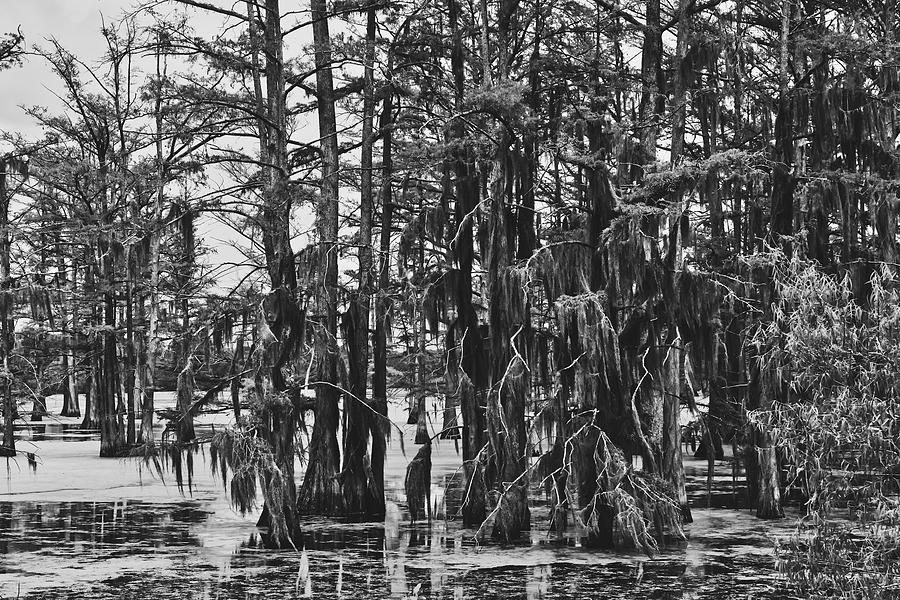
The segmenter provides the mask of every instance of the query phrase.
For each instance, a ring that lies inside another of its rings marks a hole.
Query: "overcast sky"
[[[98,64],[106,49],[100,30],[104,21],[109,25],[134,8],[137,0],[0,0],[0,7],[5,18],[0,26],[0,32],[11,32],[20,26],[29,49],[36,45],[46,46],[49,38],[56,38],[61,45],[87,64],[93,66]],[[19,133],[33,139],[41,137],[41,132],[30,117],[24,113],[22,106],[45,106],[53,113],[62,113],[62,104],[53,94],[61,92],[62,86],[40,57],[25,57],[23,65],[0,72],[0,131]],[[246,240],[207,217],[198,223],[199,234],[214,252],[206,258],[208,263],[241,262],[242,256],[235,246],[246,246]],[[205,36],[221,29],[227,18],[200,10],[190,10],[192,29]],[[298,118],[293,138],[311,140],[318,139],[315,115],[305,115]],[[310,28],[305,27],[285,40],[285,56],[289,57],[310,42]],[[288,26],[299,20],[307,20],[309,16],[306,3],[297,2],[283,24]],[[295,225],[301,233],[312,226],[312,217],[308,207],[302,207],[294,216]],[[227,287],[241,278],[243,270],[239,269],[219,279],[220,286]],[[302,233],[292,241],[295,251],[309,242],[307,236]],[[332,23],[332,32],[342,27],[337,23]],[[304,100],[299,95],[295,101]]]
[[[95,65],[103,55],[105,47],[100,31],[104,18],[107,24],[115,21],[128,11],[133,10],[137,0],[0,0],[3,17],[0,32],[14,31],[19,26],[25,35],[27,46],[45,45],[48,38],[55,37],[63,46],[88,64]],[[60,86],[40,58],[30,56],[21,67],[0,72],[0,130],[30,134],[38,133],[33,123],[19,106],[46,106],[50,108],[60,106],[50,90],[59,90]],[[205,35],[220,29],[227,18],[200,10],[190,9],[192,28],[200,34]],[[286,40],[285,55],[289,56],[310,41],[310,28],[304,28]],[[289,25],[296,20],[309,18],[304,4],[298,1],[292,16],[285,19],[285,25]],[[160,10],[176,10],[172,7]],[[332,22],[332,29],[338,28]]]
[[[29,49],[34,45],[45,45],[48,38],[54,37],[67,49],[90,65],[97,65],[106,47],[100,30],[104,21],[109,24],[135,5],[133,0],[0,0],[0,6],[5,17],[0,31],[13,31],[20,26]],[[61,86],[40,57],[26,57],[22,66],[0,72],[0,130],[12,133],[21,133],[30,138],[40,137],[41,132],[24,112],[22,106],[45,106],[52,112],[61,112],[61,105],[52,92],[61,90]],[[241,254],[231,245],[244,243],[235,233],[208,219],[202,219],[198,225],[200,235],[213,250],[213,254],[207,257],[207,262],[242,261]],[[219,281],[223,292],[240,277],[239,271],[224,275]],[[201,14],[195,17],[210,21],[209,26],[215,27],[222,19]]]
[[[131,0],[0,0],[4,17],[2,31],[13,31],[19,26],[25,35],[28,46],[44,43],[47,38],[54,37],[75,54],[93,64],[103,53],[103,41],[99,33],[101,26],[101,14],[109,21],[120,15],[133,4]],[[0,129],[13,132],[17,131],[29,134],[36,134],[38,130],[21,109],[20,105],[59,106],[49,89],[58,89],[58,85],[39,58],[27,58],[23,66],[0,72]]]

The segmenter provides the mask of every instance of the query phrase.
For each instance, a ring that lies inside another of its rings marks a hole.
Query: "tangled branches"
[[[851,279],[821,274],[814,266],[795,260],[779,272],[778,302],[773,322],[760,331],[755,342],[763,350],[764,366],[785,391],[771,410],[751,413],[751,420],[771,430],[790,460],[793,480],[807,492],[807,515],[794,538],[779,547],[781,569],[806,597],[884,598],[900,592],[900,436],[900,297],[892,268],[887,266],[871,279],[871,293],[862,298],[854,297]]]

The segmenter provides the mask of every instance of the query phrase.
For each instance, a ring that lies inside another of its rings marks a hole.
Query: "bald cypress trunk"
[[[792,252],[791,242],[785,237],[793,234],[793,176],[791,172],[793,157],[793,125],[792,102],[789,89],[790,75],[788,69],[789,40],[792,15],[792,0],[783,0],[780,46],[780,89],[775,122],[775,139],[770,218],[770,239],[781,247],[789,257]],[[751,425],[750,444],[746,451],[748,460],[747,477],[755,480],[747,485],[759,518],[779,518],[783,516],[780,499],[780,488],[778,460],[774,442],[770,432],[761,427]],[[770,409],[774,403],[777,385],[770,381],[772,375],[764,371],[758,356],[754,352],[748,357],[751,373],[747,404],[748,409],[758,408]],[[776,292],[771,271],[760,272],[760,289],[768,292],[763,296],[764,320],[772,320],[771,303]]]
[[[526,359],[531,353],[531,319],[526,272],[513,266],[517,255],[529,258],[534,250],[534,192],[531,172],[534,149],[533,127],[526,133],[527,155],[523,157],[509,130],[501,125],[492,176],[490,214],[490,249],[487,258],[488,285],[490,298],[489,320],[491,343],[491,377],[487,406],[487,428],[491,451],[489,482],[499,495],[492,536],[507,541],[514,541],[530,528],[527,469],[530,455],[525,424],[526,409],[531,393],[531,381]],[[498,68],[501,84],[509,81],[510,42],[518,17],[518,0],[501,0],[498,12]],[[530,102],[535,106],[537,90],[536,72],[530,75]],[[539,40],[535,40],[535,52],[539,47]],[[522,191],[523,182],[529,187]]]
[[[457,264],[454,284],[456,296],[457,316],[455,335],[462,348],[462,360],[459,365],[458,388],[463,426],[462,438],[465,492],[463,511],[463,521],[466,526],[479,526],[486,517],[484,473],[482,451],[485,445],[485,414],[482,399],[488,380],[488,372],[477,314],[472,302],[473,287],[472,274],[474,251],[473,220],[479,194],[474,160],[465,146],[465,126],[461,119],[455,119],[451,126],[452,135],[459,145],[454,150],[456,200],[454,214],[458,235],[454,250],[454,258]],[[461,108],[465,91],[462,36],[458,0],[448,0],[448,17],[452,36],[451,63],[455,86],[455,106]]]
[[[11,383],[10,364],[9,360],[13,345],[12,296],[9,291],[11,286],[10,271],[10,254],[11,246],[9,222],[8,160],[0,160],[0,359],[3,372],[0,376],[0,393],[2,397],[3,421],[2,445],[0,445],[0,457],[11,457],[16,455],[14,432],[14,420],[17,414],[16,402],[12,394]]]
[[[86,354],[84,361],[87,375],[85,401],[85,408],[81,427],[85,429],[94,429],[99,426],[98,409],[99,400],[97,371],[98,367],[98,357],[100,353],[97,343],[98,335],[92,334],[89,339],[89,349]],[[83,289],[90,294],[96,294],[96,277],[95,273],[96,263],[93,259],[93,251],[88,248],[85,252],[85,272]],[[87,321],[91,325],[98,326],[100,322],[99,307],[93,302],[88,311]]]
[[[526,126],[523,139],[524,155],[519,161],[520,196],[516,218],[517,232],[516,257],[521,260],[526,260],[531,257],[537,245],[537,236],[535,224],[535,209],[536,187],[538,183],[538,127],[536,121]],[[529,85],[526,102],[533,116],[539,115],[541,110],[540,101],[540,56],[541,38],[544,20],[541,3],[537,1],[534,8],[536,21],[533,50],[529,59],[528,75]]]
[[[350,395],[345,402],[345,438],[343,464],[343,494],[348,513],[355,513],[375,517],[384,516],[383,481],[376,478],[373,469],[370,477],[365,466],[369,461],[368,442],[371,435],[377,436],[382,426],[367,397],[367,386],[369,347],[369,318],[372,290],[371,274],[372,268],[373,166],[374,122],[374,66],[376,19],[376,10],[372,6],[367,13],[362,134],[359,241],[358,259],[359,269],[359,282],[356,296],[351,300],[347,335],[349,355]]]
[[[791,23],[792,0],[782,0],[782,21],[781,42],[780,89],[775,120],[775,142],[773,160],[770,231],[773,241],[781,244],[786,253],[790,256],[791,246],[783,237],[793,235],[793,197],[794,179],[791,172],[793,160],[793,121],[791,93],[789,89],[788,54],[789,35]]]
[[[62,357],[63,379],[63,405],[60,416],[75,417],[81,416],[78,394],[75,352],[75,329],[77,321],[76,286],[77,272],[75,267],[76,263],[74,257],[68,262],[66,258],[66,254],[63,250],[59,234],[57,234],[57,252],[59,263],[60,275],[58,301],[63,313],[60,317],[63,324],[63,353]],[[72,270],[71,277],[69,273],[70,265]]]
[[[180,334],[177,342],[176,361],[177,379],[176,386],[176,408],[178,412],[178,420],[176,428],[176,440],[182,444],[191,442],[195,437],[193,418],[190,412],[193,399],[194,385],[191,351],[191,342],[189,288],[193,272],[194,252],[194,233],[193,210],[188,206],[184,206],[179,220],[182,240],[181,258],[176,275],[176,281],[178,285],[178,302],[181,321]]]
[[[127,276],[126,283],[126,322],[125,367],[126,371],[124,384],[125,390],[127,418],[126,429],[126,441],[129,446],[133,446],[136,440],[136,432],[135,397],[137,360],[134,319],[134,304],[137,296],[136,289],[136,260],[134,256],[134,245],[130,245],[126,253]]]
[[[661,475],[673,486],[685,522],[692,522],[685,485],[685,477],[681,454],[681,432],[680,427],[682,351],[682,342],[676,316],[679,299],[676,292],[677,272],[681,267],[683,236],[682,222],[685,218],[683,200],[680,192],[675,195],[669,216],[669,231],[664,268],[663,300],[668,319],[666,335],[666,347],[659,351],[661,365],[666,376],[661,383],[662,403]],[[678,169],[683,158],[687,108],[687,77],[685,61],[690,33],[690,0],[680,0],[676,51],[674,91],[674,114],[672,133],[671,169]]]
[[[162,92],[158,89],[154,103],[156,177],[152,211],[151,231],[148,232],[149,238],[147,263],[149,268],[148,297],[149,310],[146,337],[146,361],[144,369],[144,385],[141,396],[141,426],[138,436],[138,441],[148,444],[153,442],[154,395],[157,382],[156,367],[160,352],[159,318],[161,259],[161,229],[165,201],[166,169],[163,151],[164,124],[163,119]],[[155,58],[157,79],[165,74],[165,64],[162,52],[162,41],[158,38]]]
[[[109,205],[109,178],[107,158],[101,149],[98,157],[100,177],[101,204],[105,227],[100,231],[97,247],[102,276],[104,284],[102,310],[104,331],[101,335],[99,344],[100,356],[97,372],[98,384],[97,410],[100,423],[100,457],[123,456],[127,451],[125,425],[119,409],[117,389],[118,365],[116,330],[116,291],[118,287],[112,237],[112,212]]]
[[[280,484],[267,475],[265,483],[266,504],[257,525],[268,527],[274,546],[286,547],[298,536],[298,527],[296,522],[297,496],[294,467],[295,457],[295,433],[298,410],[295,402],[288,401],[280,394],[287,390],[281,368],[290,360],[293,349],[291,333],[297,326],[295,296],[297,281],[293,252],[290,242],[291,193],[288,172],[284,66],[280,0],[266,0],[264,5],[247,3],[256,107],[261,114],[258,120],[260,153],[263,169],[262,239],[271,290],[265,301],[268,306],[258,318],[266,320],[271,330],[270,335],[260,336],[256,356],[255,390],[260,404],[258,416],[262,424],[262,432],[271,450],[280,474]],[[258,81],[259,76],[258,55],[260,20],[263,24],[262,37],[266,86],[264,99]]]
[[[514,541],[530,528],[530,513],[528,505],[528,482],[527,471],[530,454],[525,423],[526,411],[531,394],[530,373],[524,357],[529,357],[532,339],[530,305],[527,293],[527,273],[515,267],[507,266],[497,270],[492,286],[490,318],[493,362],[491,391],[488,406],[488,428],[495,464],[496,485],[499,493],[499,508],[493,530],[494,537],[507,541]]]
[[[315,58],[319,132],[321,141],[322,173],[321,195],[317,201],[316,222],[319,264],[317,302],[320,324],[316,345],[318,364],[318,381],[316,387],[316,413],[310,448],[309,463],[300,496],[300,507],[303,512],[315,514],[340,514],[344,512],[343,499],[337,477],[339,470],[339,450],[336,435],[338,424],[337,358],[337,294],[338,276],[337,253],[339,184],[338,175],[338,150],[330,34],[325,0],[312,0],[311,4]]]
[[[641,63],[641,80],[642,90],[639,102],[639,111],[640,139],[643,152],[640,162],[654,162],[656,158],[660,116],[663,112],[665,100],[664,91],[664,77],[661,65],[663,51],[660,18],[660,0],[647,0],[645,8],[645,24]]]
[[[380,506],[384,503],[384,465],[386,449],[386,442],[390,429],[387,420],[387,355],[388,317],[390,309],[390,301],[386,294],[390,281],[390,244],[393,213],[392,178],[392,147],[393,91],[390,83],[393,63],[392,57],[389,55],[387,70],[388,75],[382,109],[380,128],[382,132],[382,161],[381,226],[379,243],[380,257],[378,271],[378,293],[375,309],[375,326],[373,368],[373,410],[380,416],[372,421],[372,468],[374,481],[379,485],[377,492],[377,501]]]

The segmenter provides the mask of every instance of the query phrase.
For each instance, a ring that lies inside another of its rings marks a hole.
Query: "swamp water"
[[[220,480],[211,477],[206,456],[196,455],[192,491],[180,494],[173,480],[163,482],[133,460],[99,459],[97,435],[79,431],[73,421],[52,416],[19,432],[18,450],[37,453],[38,467],[33,473],[24,455],[8,462],[5,481],[0,482],[0,598],[168,599],[383,598],[526,598],[530,599],[645,598],[673,599],[768,598],[780,596],[772,548],[774,538],[790,534],[794,519],[772,522],[756,520],[748,510],[715,507],[732,502],[731,463],[718,461],[714,495],[707,510],[705,463],[685,457],[694,521],[688,528],[689,541],[666,548],[653,560],[634,552],[608,552],[581,548],[574,530],[561,538],[547,533],[547,503],[541,495],[533,500],[534,527],[529,545],[474,544],[473,532],[443,518],[458,511],[460,493],[457,481],[460,458],[451,440],[437,442],[433,450],[432,503],[437,518],[431,523],[410,523],[403,492],[404,469],[418,448],[411,442],[414,427],[405,428],[405,455],[395,430],[386,464],[387,517],[383,523],[352,523],[321,519],[303,519],[303,546],[298,551],[265,549],[255,524],[258,513],[242,516],[230,508]],[[213,419],[198,422],[198,430],[212,425]]]

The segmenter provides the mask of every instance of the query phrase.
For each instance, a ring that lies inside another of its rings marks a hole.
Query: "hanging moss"
[[[235,429],[229,429],[215,432],[210,441],[210,462],[214,475],[219,474],[225,486],[230,471],[230,498],[232,506],[244,516],[257,506],[257,489],[261,490],[270,518],[270,534],[274,540],[291,539],[288,522],[283,512],[284,501],[287,489],[283,474],[277,465],[269,445],[251,430]]]
[[[437,337],[440,332],[440,323],[448,323],[447,302],[448,297],[447,288],[448,273],[436,272],[429,272],[425,277],[422,283],[424,290],[422,294],[422,309],[431,335]]]
[[[622,376],[617,335],[604,311],[604,295],[596,293],[589,293],[576,296],[562,296],[554,303],[563,351],[557,362],[557,368],[565,373],[562,380],[563,385],[569,387],[569,395],[580,408],[598,409],[601,416],[601,427],[613,431],[624,418],[625,412],[622,384]]]
[[[290,367],[296,356],[306,342],[306,310],[300,307],[297,301],[287,289],[279,287],[265,296],[261,304],[262,322],[259,327],[266,327],[270,332],[263,337],[264,342],[270,338],[279,342],[273,349],[278,355],[271,368],[273,388],[277,391],[285,391],[287,387],[283,369]]]
[[[39,323],[48,322],[52,327],[53,323],[53,312],[49,290],[45,284],[42,275],[36,275],[32,284],[28,285],[23,291],[27,298],[25,299],[30,307],[31,315],[33,320]]]
[[[592,253],[589,246],[578,240],[573,240],[556,244],[539,250],[533,260],[534,277],[542,282],[548,301],[553,302],[562,295],[575,295],[588,291],[590,287],[588,276]]]
[[[402,229],[397,251],[397,267],[399,276],[403,277],[406,273],[417,261],[420,246],[424,243],[423,237],[425,232],[424,224],[420,216],[416,215]]]
[[[188,491],[192,490],[193,466],[193,455],[197,450],[196,445],[182,445],[177,443],[163,444],[163,465],[175,474],[176,484],[180,493],[184,493],[184,485],[186,480]]]
[[[663,213],[658,210],[640,206],[633,206],[623,209],[623,215],[616,219],[605,234],[603,240],[603,251],[606,255],[606,268],[607,290],[614,291],[625,305],[638,306],[655,300],[662,289],[661,252],[659,241],[659,234]]]
[[[448,222],[448,216],[445,208],[443,204],[439,204],[433,207],[425,208],[423,217],[424,225],[423,231],[433,243],[437,243],[443,240],[444,236],[444,230]]]
[[[693,362],[694,370],[704,381],[716,375],[716,338],[721,329],[720,312],[722,301],[721,289],[711,279],[691,269],[686,268],[680,272],[676,280],[678,300],[674,309],[678,330],[684,342],[690,345],[690,357]]]
[[[296,271],[298,288],[304,291],[308,297],[314,296],[315,287],[319,268],[320,256],[320,249],[319,244],[313,243],[306,246],[296,253],[294,263],[296,266]]]

